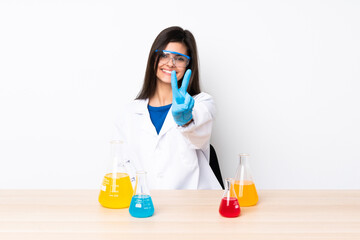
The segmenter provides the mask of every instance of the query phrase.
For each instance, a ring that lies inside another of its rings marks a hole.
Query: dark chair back
[[[217,156],[214,148],[210,143],[210,159],[209,163],[211,168],[220,184],[224,190],[224,185],[220,169]]]

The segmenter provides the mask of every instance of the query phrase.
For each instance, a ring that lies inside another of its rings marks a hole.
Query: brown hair
[[[184,44],[187,48],[187,55],[191,57],[190,61],[186,69],[192,69],[192,72],[187,91],[191,96],[193,96],[201,92],[200,90],[199,73],[199,68],[197,52],[197,48],[195,39],[193,35],[190,31],[182,29],[183,28],[175,26],[167,28],[160,32],[154,41],[150,50],[145,74],[143,85],[141,90],[136,98],[137,99],[146,99],[152,97],[155,93],[157,81],[156,72],[158,65],[159,60],[158,55],[154,50],[164,50],[169,42],[180,42]],[[182,80],[181,78],[178,82],[179,87],[181,86]]]

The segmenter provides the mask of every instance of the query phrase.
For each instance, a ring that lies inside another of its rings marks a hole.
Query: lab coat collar
[[[151,121],[150,116],[148,109],[148,105],[149,99],[144,99],[146,100],[137,100],[135,101],[134,112],[142,116],[142,129],[147,132],[154,135],[158,135],[159,138],[162,136],[172,128],[177,126],[177,125],[174,120],[171,113],[172,109],[172,106],[169,110],[159,134],[157,134],[156,130],[154,126]]]
[[[148,112],[147,106],[149,101],[149,99],[143,99],[141,100],[135,100],[134,108],[134,112],[138,114],[145,114],[145,116]]]
[[[160,137],[170,130],[172,128],[176,127],[177,125],[174,120],[171,111],[172,113],[172,105],[171,108],[169,110],[162,127],[159,133],[159,137]]]

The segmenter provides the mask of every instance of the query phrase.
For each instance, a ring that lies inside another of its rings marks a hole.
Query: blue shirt
[[[155,107],[148,105],[148,108],[151,120],[156,129],[158,135],[160,131],[167,115],[169,110],[170,109],[172,104],[168,104],[170,105],[167,105],[159,107]]]

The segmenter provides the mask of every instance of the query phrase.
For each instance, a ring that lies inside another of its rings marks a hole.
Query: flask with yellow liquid
[[[258,200],[258,195],[256,189],[255,184],[252,177],[250,168],[248,160],[249,154],[239,154],[239,164],[237,168],[235,177],[234,182],[234,187],[236,195],[238,199],[238,201],[241,207],[252,206],[257,204]]]
[[[109,208],[128,208],[130,205],[131,199],[133,195],[133,189],[129,174],[127,169],[125,163],[122,153],[123,149],[123,142],[119,140],[114,140],[110,142],[111,148],[111,157],[107,169],[107,171],[103,179],[99,196],[99,201],[102,206]]]

